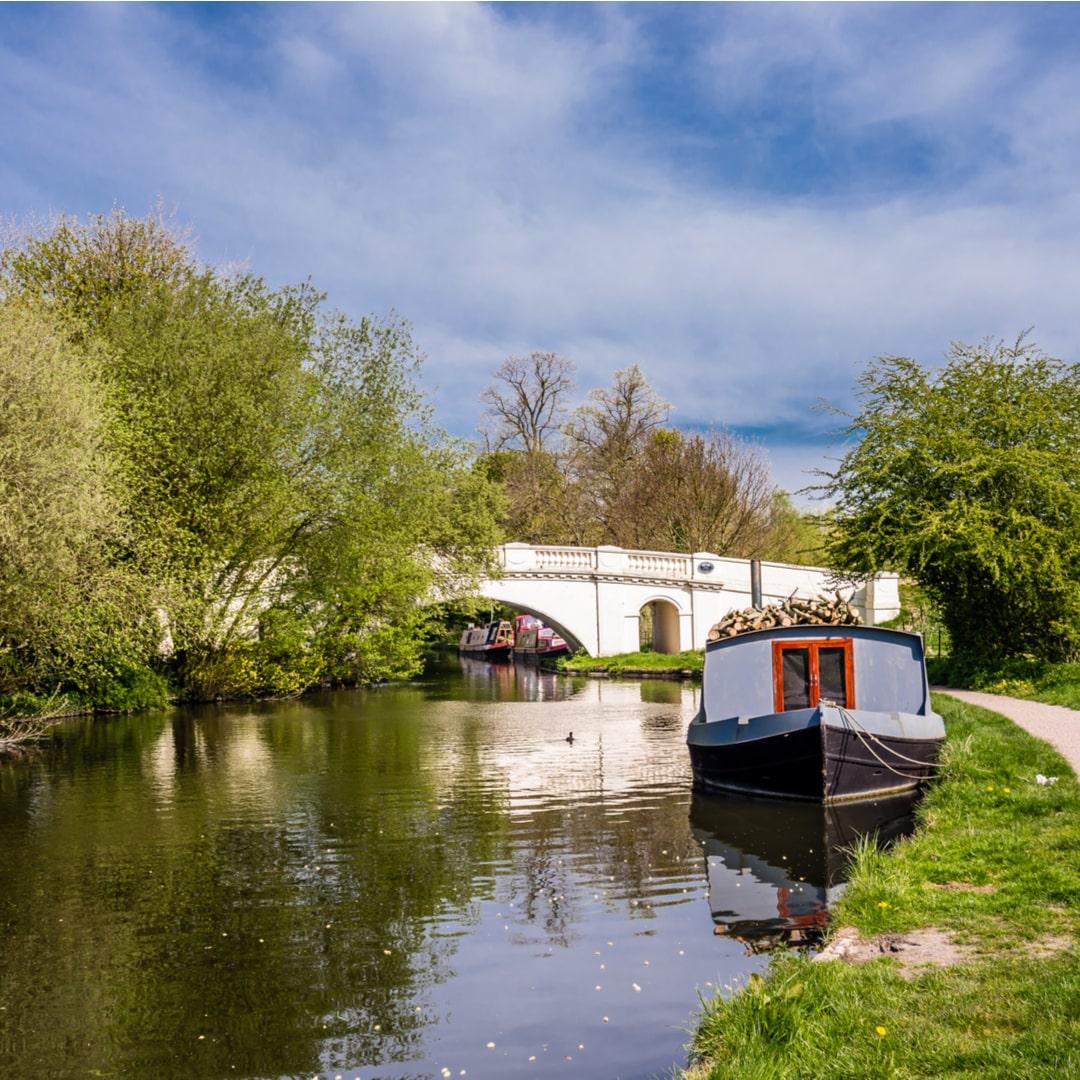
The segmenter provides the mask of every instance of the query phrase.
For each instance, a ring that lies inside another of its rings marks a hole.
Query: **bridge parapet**
[[[638,578],[647,577],[668,580],[690,580],[694,575],[694,556],[676,553],[630,550],[612,546],[580,547],[553,545],[530,545],[522,543],[507,543],[498,549],[499,564],[507,571],[521,573],[537,572],[588,573]]]

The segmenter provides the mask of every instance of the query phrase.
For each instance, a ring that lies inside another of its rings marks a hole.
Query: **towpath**
[[[1002,714],[1036,737],[1046,741],[1062,754],[1076,773],[1080,776],[1080,711],[1056,705],[982,692],[933,687],[936,692],[944,693],[965,702]]]

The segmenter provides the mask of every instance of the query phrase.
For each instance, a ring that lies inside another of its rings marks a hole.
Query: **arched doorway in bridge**
[[[666,600],[658,599],[649,602],[641,608],[639,613],[640,645],[643,650],[650,649],[655,652],[675,655],[681,651],[679,611],[675,604]]]

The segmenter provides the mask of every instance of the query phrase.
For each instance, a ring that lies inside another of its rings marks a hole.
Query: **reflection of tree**
[[[494,747],[523,733],[510,710],[440,712],[422,688],[408,687],[308,702],[179,712],[173,717],[129,717],[68,729],[70,747],[47,749],[42,759],[0,768],[0,917],[6,930],[0,1060],[8,1075],[55,1071],[172,1076],[275,1075],[417,1059],[433,985],[451,975],[456,933],[478,918],[479,901],[508,898],[519,935],[557,949],[571,944],[593,900],[625,911],[647,928],[653,904],[677,900],[665,882],[695,850],[686,826],[687,800],[644,774],[643,787],[606,790],[601,758],[585,748],[532,765],[553,782],[566,761],[582,769],[580,798],[560,790],[523,814],[506,772],[493,762]]]

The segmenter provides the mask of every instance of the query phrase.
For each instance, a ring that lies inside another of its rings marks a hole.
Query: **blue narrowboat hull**
[[[829,802],[872,797],[915,789],[931,777],[944,734],[937,717],[856,712],[831,708],[815,708],[752,718],[746,722],[734,717],[716,724],[692,723],[688,743],[695,782],[704,789]]]

